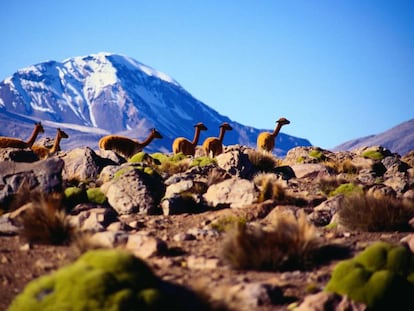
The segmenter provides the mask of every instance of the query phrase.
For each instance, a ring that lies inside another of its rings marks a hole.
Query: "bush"
[[[90,202],[98,204],[103,204],[105,203],[107,199],[105,195],[101,190],[100,188],[88,188],[86,192],[89,203]]]
[[[374,160],[382,160],[384,157],[384,155],[380,152],[376,150],[372,149],[371,150],[367,150],[362,153],[361,156],[365,158],[368,158]]]
[[[246,218],[242,217],[230,216],[226,216],[228,217],[223,217],[218,219],[210,224],[211,228],[212,228],[221,233],[226,232],[236,227],[240,224],[244,226],[247,222]]]
[[[355,193],[363,193],[363,189],[359,186],[353,183],[346,183],[340,185],[334,190],[330,192],[328,196],[333,197],[331,196],[342,195],[349,195]]]
[[[114,250],[95,250],[86,252],[74,263],[46,276],[41,277],[29,283],[21,294],[11,304],[9,311],[32,310],[129,310],[155,306],[160,303],[160,299],[140,299],[139,294],[144,295],[143,290],[156,289],[157,285],[157,279],[145,263],[130,254]],[[153,298],[162,297],[161,293],[158,297],[152,296]]]
[[[337,213],[338,219],[337,221],[339,225],[343,226],[349,230],[356,230],[372,232],[387,231],[393,231],[397,230],[402,231],[410,230],[409,221],[414,215],[414,207],[412,203],[411,204],[391,197],[379,197],[368,194],[360,193],[356,193],[345,197],[340,208]]]
[[[232,268],[239,269],[272,270],[283,270],[303,269],[312,263],[319,246],[320,242],[316,234],[316,230],[314,226],[307,222],[305,214],[302,212],[297,220],[292,214],[282,215],[277,219],[276,223],[268,228],[261,227],[257,225],[251,225],[238,223],[237,227],[227,232],[221,251],[221,256]]]
[[[350,297],[354,301],[365,303],[370,310],[394,310],[396,301],[403,306],[408,306],[411,302],[411,298],[414,293],[414,257],[410,250],[401,245],[394,245],[384,242],[377,242],[367,248],[352,259],[343,261],[336,265],[333,271],[332,276],[325,288],[325,291],[332,292]]]

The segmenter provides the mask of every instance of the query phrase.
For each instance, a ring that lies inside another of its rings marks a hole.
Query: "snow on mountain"
[[[165,137],[151,144],[153,149],[170,153],[172,141],[175,137],[182,136],[192,139],[194,132],[194,123],[203,122],[209,130],[201,134],[200,143],[208,136],[217,136],[220,123],[230,122],[235,129],[225,135],[225,144],[240,144],[255,146],[259,130],[239,124],[220,114],[195,98],[171,77],[129,57],[110,53],[99,53],[86,56],[70,58],[61,62],[49,61],[21,69],[0,83],[0,122],[14,122],[15,130],[20,123],[39,120],[51,128],[59,126],[72,131],[71,137],[61,144],[72,147],[86,145],[96,149],[98,139],[106,133],[118,133],[141,140],[147,136],[151,128],[155,126]],[[292,147],[310,145],[309,141],[280,133],[276,143],[276,153],[282,156]],[[0,128],[0,135],[9,135],[6,125]],[[21,130],[27,134],[27,124]],[[50,136],[55,136],[53,131]],[[275,120],[280,116],[275,116]]]

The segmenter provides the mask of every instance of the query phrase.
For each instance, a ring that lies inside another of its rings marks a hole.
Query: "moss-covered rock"
[[[372,310],[389,310],[395,308],[397,302],[401,305],[406,305],[414,293],[414,285],[412,277],[414,270],[414,255],[405,247],[401,245],[395,245],[384,242],[377,242],[367,248],[352,259],[343,261],[338,264],[333,271],[332,276],[325,289],[327,291],[349,296],[353,300],[364,303]]]
[[[173,295],[167,292],[161,280],[156,277],[146,263],[130,254],[117,250],[93,250],[86,253],[75,262],[49,275],[41,277],[29,283],[21,294],[17,296],[10,306],[8,311],[41,310],[45,311],[64,310],[115,310],[170,310],[177,307],[177,302]]]

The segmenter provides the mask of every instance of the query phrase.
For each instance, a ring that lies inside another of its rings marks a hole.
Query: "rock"
[[[82,148],[76,148],[58,157],[64,161],[65,165],[63,172],[63,178],[67,180],[88,181],[95,180],[98,176],[103,167],[107,165],[112,165],[116,163],[106,158],[103,158],[97,155],[92,149],[88,147]]]
[[[197,256],[191,255],[187,257],[187,265],[189,269],[203,270],[206,269],[216,269],[219,265],[219,259],[215,258],[195,257]]]
[[[217,156],[216,158],[218,166],[227,171],[230,175],[249,179],[257,172],[250,161],[247,154],[243,152],[239,146],[228,146],[225,152]]]
[[[112,231],[101,231],[103,232],[98,232],[92,235],[90,239],[93,244],[102,247],[111,249],[126,243],[128,239],[128,234],[124,232],[120,231],[116,232]]]
[[[165,192],[165,186],[160,176],[154,172],[151,175],[146,173],[143,168],[131,165],[124,167],[125,172],[118,177],[107,183],[101,186],[101,190],[106,196],[110,205],[116,210],[119,215],[136,213],[145,214],[160,214],[162,210],[157,207],[160,201]]]
[[[232,286],[228,288],[219,288],[213,292],[213,299],[222,300],[228,305],[229,305],[231,310],[236,310],[247,311],[254,310],[262,305],[270,306],[283,303],[284,298],[282,289],[280,287],[270,284],[257,282],[259,283],[243,283]]]
[[[93,232],[102,231],[111,223],[117,220],[117,215],[115,211],[109,208],[98,207],[98,208],[91,204],[91,208],[85,208],[84,206],[87,204],[81,204],[77,206],[71,212],[70,220],[73,225],[81,230],[85,231],[89,231]],[[84,208],[81,211],[79,206],[83,206]]]
[[[294,310],[297,311],[321,311],[325,310],[340,311],[364,311],[368,309],[364,304],[352,301],[348,297],[322,291],[316,294],[307,296],[303,302]]]
[[[0,207],[6,210],[9,208],[9,204],[13,197],[17,195],[19,196],[19,203],[22,205],[30,201],[30,192],[36,192],[44,194],[58,193],[62,193],[62,171],[64,163],[63,161],[57,158],[50,158],[45,160],[29,163],[5,161],[0,163]]]
[[[149,236],[144,234],[136,233],[138,234],[129,234],[127,242],[125,246],[126,249],[132,252],[137,256],[144,259],[155,256],[160,255],[166,252],[167,248],[167,244],[162,240],[158,238]]]
[[[39,159],[35,153],[30,149],[8,148],[0,148],[0,161],[24,162],[34,162],[38,160],[40,160]]]
[[[296,177],[297,178],[311,178],[322,177],[332,175],[332,172],[325,166],[321,164],[297,164],[290,166],[293,170]]]
[[[252,203],[255,202],[258,196],[258,191],[253,182],[245,179],[232,178],[213,185],[209,187],[207,191],[203,196],[206,201],[208,205],[218,208],[223,207],[239,208]]]

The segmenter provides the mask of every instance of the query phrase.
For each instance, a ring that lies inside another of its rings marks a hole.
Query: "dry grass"
[[[272,153],[261,151],[253,150],[249,150],[247,154],[250,162],[251,162],[254,167],[260,171],[265,172],[270,172],[277,167],[281,165],[282,161],[274,156]]]
[[[380,197],[362,193],[356,193],[351,195],[345,196],[341,207],[338,212],[338,224],[350,230],[354,230],[370,232],[393,231],[411,231],[412,229],[409,225],[409,221],[414,215],[414,203],[410,203],[390,197]]]
[[[75,230],[70,223],[65,210],[62,205],[62,194],[57,194],[45,195],[36,193],[38,194],[31,194],[31,202],[25,205],[25,209],[21,214],[19,218],[22,226],[20,234],[24,239],[31,243],[62,245],[69,245],[74,235]]]
[[[260,173],[255,176],[253,181],[258,188],[260,192],[257,201],[259,202],[263,202],[267,200],[282,201],[285,199],[285,192],[284,188],[281,183],[278,179],[277,175],[273,174],[265,173]]]
[[[191,161],[190,159],[182,159],[184,160],[176,161],[168,160],[161,162],[161,164],[156,168],[160,171],[167,174],[169,176],[171,176],[175,174],[184,172],[190,167]]]
[[[229,231],[226,236],[221,251],[221,256],[232,268],[239,269],[272,270],[278,270],[283,271],[297,269],[304,269],[313,263],[316,254],[321,244],[321,242],[317,235],[316,228],[307,221],[304,213],[301,213],[297,219],[293,215],[287,214],[277,218],[276,222],[269,227],[264,227],[248,224],[239,223],[235,229]]]

